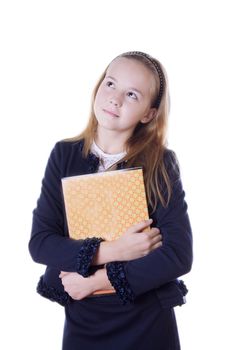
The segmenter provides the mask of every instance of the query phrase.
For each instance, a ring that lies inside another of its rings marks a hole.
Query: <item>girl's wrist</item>
[[[107,273],[105,267],[104,269],[100,269],[96,271],[94,275],[90,276],[91,280],[90,278],[92,293],[93,293],[100,290],[112,290],[114,289],[111,284],[108,278]]]
[[[104,241],[102,242],[101,242],[93,260],[92,264],[95,265],[102,265],[113,261],[117,261],[121,260],[121,256],[120,251],[118,247],[117,241]]]

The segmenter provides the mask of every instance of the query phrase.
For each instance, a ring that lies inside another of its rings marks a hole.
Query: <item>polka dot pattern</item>
[[[100,237],[107,240],[115,240],[131,226],[143,220],[148,219],[148,211],[145,192],[142,169],[136,168],[134,169],[129,169],[112,171],[85,175],[63,178],[62,183],[66,211],[70,237],[77,239],[84,239],[88,237]]]

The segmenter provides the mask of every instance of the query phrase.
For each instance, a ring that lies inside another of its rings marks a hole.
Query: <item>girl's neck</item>
[[[97,132],[95,136],[95,142],[100,149],[104,152],[110,154],[118,154],[125,151],[125,144],[126,140],[122,139],[118,134],[117,136],[114,132],[106,133],[102,133],[101,130],[97,130]]]

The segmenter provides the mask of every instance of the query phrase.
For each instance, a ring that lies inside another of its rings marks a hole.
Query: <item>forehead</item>
[[[129,87],[133,87],[137,89],[143,90],[145,92],[149,91],[150,92],[155,89],[155,79],[152,72],[141,62],[137,60],[132,58],[118,57],[111,62],[106,72],[106,76],[110,76],[112,77],[121,83],[123,83]]]

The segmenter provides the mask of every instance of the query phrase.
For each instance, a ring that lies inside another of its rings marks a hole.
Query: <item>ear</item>
[[[155,108],[150,108],[149,112],[139,121],[142,123],[149,123],[152,119],[156,118],[157,113],[157,109]]]

